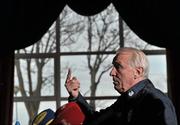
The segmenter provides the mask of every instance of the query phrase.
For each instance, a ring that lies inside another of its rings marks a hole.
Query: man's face
[[[133,68],[130,66],[129,65],[128,59],[132,56],[131,55],[130,53],[122,53],[117,55],[116,55],[113,60],[113,65],[112,69],[110,73],[110,77],[111,75],[113,79],[114,88],[120,93],[126,92],[128,90],[134,85],[134,76],[135,68]]]

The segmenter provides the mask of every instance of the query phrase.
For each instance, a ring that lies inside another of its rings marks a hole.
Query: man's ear
[[[143,70],[145,70],[141,67],[137,67],[135,68],[134,79],[144,76],[143,75]]]

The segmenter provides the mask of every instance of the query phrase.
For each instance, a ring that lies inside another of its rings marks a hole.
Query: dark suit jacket
[[[81,94],[74,100],[73,101],[76,101],[79,105],[83,111],[86,117],[86,120],[84,121],[84,125],[177,125],[177,122],[175,110],[173,105],[170,99],[163,93],[159,90],[155,88],[149,79],[145,79],[137,84],[125,93],[121,94],[121,95],[114,104],[107,108],[99,111],[100,112],[94,111],[92,109],[85,100],[82,96]],[[69,97],[69,102],[73,100]]]

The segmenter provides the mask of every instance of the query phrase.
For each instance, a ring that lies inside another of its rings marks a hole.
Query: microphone
[[[33,120],[32,125],[48,125],[54,120],[55,116],[54,110],[53,112],[51,109],[47,109],[45,110],[44,110],[38,114],[37,114]]]

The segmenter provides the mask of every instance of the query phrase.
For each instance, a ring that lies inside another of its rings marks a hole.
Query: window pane
[[[64,96],[68,96],[68,94],[64,86],[65,79],[68,69],[68,67],[72,69],[72,74],[77,77],[80,81],[81,85],[81,93],[86,96],[90,96],[90,86],[93,81],[90,76],[90,72],[93,72],[94,70],[89,71],[91,70],[88,68],[87,61],[87,56],[66,56],[61,58],[62,61],[61,66],[63,69],[62,73],[61,74],[61,95]],[[106,58],[104,62],[101,62],[100,66],[99,64],[99,69],[95,76],[96,79],[94,80],[97,82],[99,78],[101,73],[105,70],[105,72],[100,79],[100,80],[97,87],[96,94],[97,96],[112,95],[117,95],[117,93],[114,89],[112,81],[112,79],[109,75],[112,64],[112,57],[113,59],[114,55],[104,55],[100,58]],[[95,64],[94,62],[97,58],[97,56],[95,55],[91,55],[91,63],[92,67],[96,67],[93,65]],[[97,68],[97,63],[96,66]],[[110,69],[108,70],[106,69]]]
[[[41,91],[41,95],[54,95],[54,66],[53,59],[47,58],[46,59],[42,58],[43,59],[20,59],[15,61],[15,88],[17,89],[16,96],[30,96],[30,92],[33,96],[38,96],[39,91]],[[41,87],[40,88],[40,89],[37,88]],[[38,95],[35,95],[36,94]]]
[[[67,74],[68,68],[71,68],[72,72],[72,75],[77,77],[80,81],[81,85],[81,90],[84,94],[85,93],[89,91],[90,84],[89,75],[89,71],[87,65],[87,60],[86,56],[65,56],[61,57],[61,65],[62,69],[61,74],[61,93],[62,91],[61,95],[64,96],[69,96],[69,95],[66,90],[64,86],[65,80]]]
[[[164,55],[155,55],[153,56],[148,56],[148,57],[150,64],[150,71],[149,78],[151,79],[155,86],[156,87],[166,93],[167,93],[167,77],[166,62],[166,56]]]
[[[27,111],[23,102],[14,102],[13,108],[14,106],[13,111],[13,125],[14,125],[17,120],[18,122],[19,120],[20,124],[24,125],[28,125],[29,117]]]
[[[113,5],[110,5],[109,7],[100,13],[96,15],[89,17],[81,16],[72,11],[70,8],[66,7],[64,11],[68,13],[63,12],[61,15],[61,43],[61,52],[67,52],[72,51],[70,52],[84,51],[110,51],[114,50],[118,47],[119,43],[119,37],[118,14]],[[89,46],[89,43],[91,43],[91,48],[92,49],[88,50]],[[64,14],[68,14],[72,15],[70,16],[65,16]],[[68,31],[72,33],[70,33],[66,32]]]

